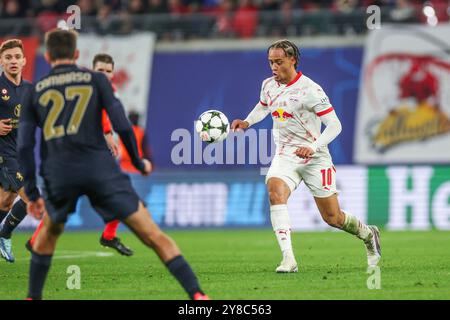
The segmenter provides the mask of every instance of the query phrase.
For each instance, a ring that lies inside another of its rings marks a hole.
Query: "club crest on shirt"
[[[293,118],[293,114],[290,113],[286,111],[282,108],[278,108],[271,113],[271,114],[274,120],[281,122],[287,121],[289,119]]]
[[[7,101],[10,99],[10,96],[8,96],[8,92],[6,88],[3,88],[1,91],[1,93],[2,97],[1,95],[2,100]]]

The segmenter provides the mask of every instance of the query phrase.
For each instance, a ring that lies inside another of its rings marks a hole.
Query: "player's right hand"
[[[152,165],[150,161],[146,159],[142,159],[142,160],[144,164],[144,172],[141,173],[145,176],[148,176],[152,171]]]
[[[1,119],[0,122],[0,136],[4,136],[8,134],[12,129],[12,125],[10,124],[11,120],[12,119]]]
[[[234,132],[247,129],[249,127],[249,123],[240,119],[237,119],[232,122],[231,127],[232,131]]]
[[[45,203],[43,198],[41,197],[34,201],[29,201],[27,204],[27,212],[37,219],[39,220],[43,217],[45,210]]]

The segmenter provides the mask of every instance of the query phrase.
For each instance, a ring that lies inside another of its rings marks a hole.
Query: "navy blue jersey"
[[[102,108],[105,108],[115,130],[121,138],[126,140],[127,148],[133,155],[133,163],[141,172],[145,167],[138,155],[136,142],[131,125],[126,116],[122,104],[114,95],[112,87],[104,74],[81,68],[73,64],[55,66],[47,76],[36,82],[33,89],[32,100],[29,107],[23,109],[19,131],[18,144],[19,160],[25,181],[25,191],[31,200],[35,200],[39,195],[36,187],[35,168],[33,153],[35,142],[35,132],[37,125],[42,129],[41,144],[41,168],[40,172],[44,179],[54,180],[62,170],[84,173],[87,169],[92,170],[92,163],[98,163],[102,159],[109,164],[112,159],[105,141],[102,128]]]
[[[23,106],[31,101],[32,89],[32,85],[29,81],[22,80],[18,86],[5,77],[4,72],[0,77],[0,119],[11,119],[10,123],[13,128],[6,136],[0,136],[0,156],[13,158],[17,158],[17,129],[19,125],[19,119]]]

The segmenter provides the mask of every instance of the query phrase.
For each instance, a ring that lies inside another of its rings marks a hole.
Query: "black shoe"
[[[116,237],[111,240],[104,239],[103,236],[100,239],[100,244],[103,246],[113,248],[117,250],[121,255],[130,256],[132,256],[134,252],[129,248],[124,245],[120,240],[120,239]]]
[[[32,249],[31,240],[30,238],[26,243],[25,246],[27,250],[31,253],[32,253]]]

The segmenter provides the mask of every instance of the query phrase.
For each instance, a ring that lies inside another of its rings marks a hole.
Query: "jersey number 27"
[[[44,123],[43,131],[44,139],[47,141],[55,138],[59,138],[64,136],[77,134],[93,91],[92,86],[71,86],[65,88],[64,96],[59,90],[51,89],[45,92],[39,99],[39,104],[44,107],[48,107],[51,102],[52,106]],[[63,125],[54,126],[65,106],[65,102],[75,99],[77,96],[78,98],[66,129]]]

